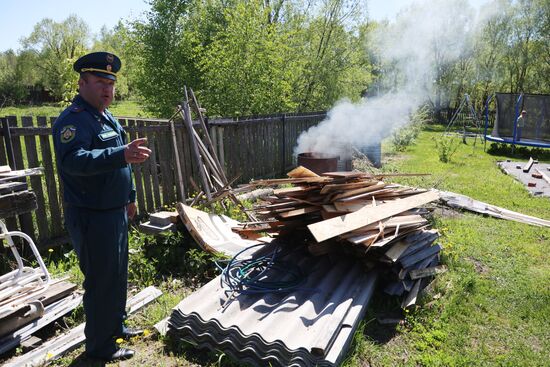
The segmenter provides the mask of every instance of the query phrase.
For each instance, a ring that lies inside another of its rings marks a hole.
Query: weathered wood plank
[[[174,177],[173,175],[174,171],[172,161],[173,163],[173,156],[171,140],[170,136],[170,132],[166,133],[161,133],[160,136],[160,148],[161,153],[160,160],[162,176],[163,194],[165,195],[163,198],[163,205],[169,205],[176,201],[175,193],[174,188]]]
[[[6,148],[5,144],[4,139],[0,139],[0,166],[1,164],[3,166],[8,165],[8,161],[6,152]],[[0,126],[2,126],[5,124],[4,120],[6,119],[4,118],[0,118]],[[0,133],[2,130],[3,129],[0,129]]]
[[[447,271],[447,267],[444,265],[439,265],[437,266],[431,267],[423,269],[415,269],[411,270],[409,274],[411,278],[413,280],[435,275],[443,273]]]
[[[19,222],[21,231],[25,233],[31,237],[36,242],[36,236],[34,230],[34,226],[31,212],[27,212],[20,215],[18,217]],[[21,138],[12,136],[12,143],[14,154],[15,162],[18,169],[23,169],[27,168],[25,162],[23,155],[23,147],[21,143]],[[10,126],[17,126],[17,118],[14,116],[9,116],[8,119]],[[26,178],[22,178],[21,181],[26,182]]]
[[[145,204],[146,204],[145,199],[143,184],[142,171],[142,164],[132,164],[131,166],[134,176],[134,181],[136,192],[136,196],[138,211],[139,215],[143,215],[147,212]],[[131,129],[133,130],[128,132],[129,137],[128,142],[132,141],[138,138],[137,129]],[[135,127],[136,121],[132,119],[129,119],[125,121],[129,127]]]
[[[36,195],[37,205],[36,216],[35,216],[38,229],[38,243],[45,239],[49,238],[50,234],[49,228],[47,220],[46,207],[44,192],[42,184],[42,180],[40,176],[31,176],[30,179],[32,188]],[[29,167],[38,167],[40,164],[38,157],[36,138],[35,136],[27,136],[24,138],[27,151],[27,156]],[[23,117],[22,122],[23,126],[33,126],[33,121],[31,117]]]
[[[523,168],[523,172],[528,173],[531,168],[534,162],[533,158],[531,156],[529,160],[527,163]]]
[[[24,191],[16,192],[6,195],[0,196],[0,218],[7,218],[12,217],[18,215],[20,218],[22,213],[27,213],[35,209],[37,204],[36,199],[34,192],[26,190],[28,191]],[[15,230],[15,228],[7,228],[11,230]],[[31,233],[24,232],[29,235]]]
[[[312,224],[308,225],[308,228],[314,236],[317,241],[320,242],[337,236],[344,233],[360,228],[410,209],[439,199],[439,194],[435,192],[430,191],[428,192],[387,203],[374,207],[367,207],[353,213]]]
[[[143,183],[143,188],[145,199],[144,205],[146,213],[151,213],[155,212],[155,208],[153,196],[153,189],[151,181],[152,180],[151,171],[151,161],[152,157],[149,157],[149,159],[140,165],[140,169]],[[143,120],[136,121],[138,128],[138,136],[144,136],[143,128],[145,123]],[[150,149],[150,142],[152,139],[152,133],[147,133],[146,137],[148,142],[147,144]]]
[[[58,236],[64,233],[62,222],[62,213],[60,207],[60,198],[58,195],[58,186],[56,182],[56,171],[52,157],[54,156],[51,146],[50,135],[45,135],[39,137],[42,156],[42,160],[45,171],[44,176],[46,184],[50,218],[51,228],[50,234],[53,236]],[[47,126],[47,121],[45,117],[38,117],[37,120],[39,126]],[[59,184],[59,193],[62,193],[61,181]],[[55,122],[55,118],[51,118],[51,123]]]
[[[155,208],[159,208],[162,206],[161,199],[160,186],[160,182],[158,174],[158,148],[157,144],[158,138],[157,133],[154,133],[149,141],[149,147],[152,151],[149,160],[150,163],[149,168],[153,183],[152,189],[155,202]]]

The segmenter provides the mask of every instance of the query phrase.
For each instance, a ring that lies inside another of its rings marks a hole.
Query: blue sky
[[[29,36],[33,29],[34,25],[44,18],[50,18],[57,22],[62,21],[72,14],[76,14],[88,24],[94,33],[98,33],[103,25],[112,28],[121,18],[128,19],[136,19],[145,11],[149,9],[149,5],[143,0],[95,0],[91,1],[75,0],[0,0],[0,51],[4,51],[10,48],[16,50],[20,48],[19,39]],[[370,18],[377,20],[394,18],[399,10],[411,4],[415,0],[366,0]],[[470,4],[476,7],[489,0],[470,0]]]

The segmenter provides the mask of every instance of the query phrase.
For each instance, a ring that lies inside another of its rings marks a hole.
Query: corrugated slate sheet
[[[270,293],[249,295],[237,294],[227,303],[229,295],[221,282],[221,277],[216,278],[183,300],[174,309],[168,322],[171,335],[210,349],[220,350],[238,360],[261,366],[270,364],[274,366],[331,366],[339,363],[351,341],[354,332],[366,309],[375,286],[378,274],[374,271],[366,272],[360,262],[350,258],[330,256],[313,257],[303,248],[286,255],[284,260],[296,262],[307,275],[304,283],[298,290],[285,294]]]

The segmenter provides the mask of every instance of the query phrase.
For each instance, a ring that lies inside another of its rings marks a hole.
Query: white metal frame
[[[51,278],[46,266],[38,250],[31,237],[24,233],[19,231],[8,231],[4,221],[0,219],[0,239],[6,241],[14,256],[17,264],[17,269],[0,276],[0,318],[3,314],[11,312],[16,307],[29,298],[34,297],[43,293],[47,290],[51,282]],[[24,266],[22,258],[13,241],[12,236],[20,237],[26,241],[31,249],[38,263],[39,267],[35,268]]]

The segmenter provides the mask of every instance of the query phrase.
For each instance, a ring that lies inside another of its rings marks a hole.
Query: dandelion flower
[[[119,344],[123,343],[124,340],[121,338],[117,338],[116,341],[117,344]]]

